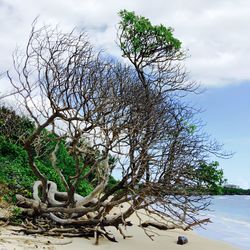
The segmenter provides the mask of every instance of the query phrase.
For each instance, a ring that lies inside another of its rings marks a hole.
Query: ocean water
[[[205,214],[210,218],[213,223],[209,223],[204,229],[200,228],[194,229],[197,233],[208,238],[225,241],[226,242],[237,247],[242,250],[250,250],[250,196],[240,196],[236,195],[234,196],[217,196],[213,197],[212,204],[209,211]]]

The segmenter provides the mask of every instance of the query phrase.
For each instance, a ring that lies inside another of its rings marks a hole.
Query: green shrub
[[[20,138],[23,138],[31,134],[35,127],[34,123],[29,119],[25,116],[17,115],[15,111],[10,108],[8,108],[4,106],[0,107],[0,135],[4,136],[14,142],[19,141],[20,141]]]
[[[27,153],[22,145],[23,141],[18,139],[21,137],[24,138],[32,133],[35,127],[33,123],[28,118],[17,115],[13,110],[4,107],[0,107],[0,160],[1,164],[0,175],[0,182],[8,187],[11,191],[6,199],[9,201],[14,199],[15,194],[18,193],[30,197],[32,196],[32,188],[33,184],[37,179],[29,166]],[[56,145],[58,139],[57,135],[50,132],[44,129],[41,134],[39,141],[35,141],[36,149],[34,147],[34,154],[35,162],[41,173],[45,175],[48,179],[57,183],[59,191],[65,191],[65,188],[59,176],[52,166],[50,157]],[[66,142],[62,140],[59,144],[59,148],[56,154],[57,156],[57,166],[61,171],[67,181],[70,181],[70,177],[77,175],[75,168],[76,164],[76,160],[71,156],[66,147]],[[95,185],[95,175],[93,173],[89,175],[87,180],[82,180],[77,187],[76,192],[84,196],[90,193],[93,189],[93,185]],[[111,176],[109,179],[107,190],[114,186],[116,184],[116,180]],[[115,159],[110,156],[110,164],[115,164]],[[83,175],[89,171],[90,167],[85,166],[87,168],[83,171]],[[79,165],[84,166],[84,159],[80,159]],[[98,152],[93,152],[93,157],[99,157]]]

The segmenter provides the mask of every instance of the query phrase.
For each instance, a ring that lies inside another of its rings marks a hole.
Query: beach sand
[[[132,227],[127,227],[124,233],[129,236],[133,236],[131,238],[123,239],[122,235],[114,228],[110,228],[110,230],[115,236],[118,243],[114,243],[107,240],[108,239],[101,238],[98,245],[94,245],[94,239],[74,238],[62,238],[64,239],[38,236],[21,236],[11,231],[10,228],[0,228],[0,250],[29,250],[33,249],[62,250],[91,250],[95,249],[102,250],[118,250],[116,249],[125,250],[162,250],[166,249],[171,250],[178,250],[182,249],[189,250],[234,250],[238,249],[235,247],[220,241],[210,240],[200,236],[191,231],[183,231],[178,229],[163,231],[152,228],[152,232],[147,233],[155,235],[152,241],[145,233],[143,229],[138,226],[139,222],[135,215],[130,218],[133,225]],[[178,245],[176,244],[178,236],[186,236],[188,239],[188,243],[184,245]]]
[[[178,230],[173,230],[165,231],[153,230],[159,234],[155,236],[153,241],[145,234],[141,228],[134,226],[126,230],[126,233],[134,237],[131,238],[123,239],[119,233],[116,233],[117,244],[101,238],[98,246],[94,245],[94,240],[92,239],[75,238],[71,239],[62,239],[43,237],[24,236],[16,238],[13,236],[6,238],[5,237],[11,235],[10,231],[6,231],[1,235],[0,246],[0,250],[29,250],[33,249],[62,250],[91,250],[95,249],[102,250],[118,250],[116,249],[125,250],[161,250],[165,249],[174,250],[178,250],[182,249],[189,250],[234,250],[238,249],[223,242],[211,240],[201,237],[192,232],[185,232]],[[176,242],[179,235],[183,235],[187,237],[189,242],[184,245],[177,245]],[[64,243],[70,242],[72,239],[72,243],[64,245],[53,245],[59,242]],[[47,245],[46,241],[52,243]]]

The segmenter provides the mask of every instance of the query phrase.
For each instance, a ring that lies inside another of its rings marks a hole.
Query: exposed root
[[[22,228],[15,229],[11,229],[14,231],[19,233],[23,233],[27,235],[38,235],[38,234],[46,236],[59,237],[83,237],[88,239],[89,238],[95,238],[95,244],[98,244],[99,240],[100,237],[104,237],[113,242],[117,242],[114,236],[106,231],[105,228],[102,228],[98,226],[96,227],[59,227],[55,225],[51,224],[47,224],[47,221],[42,219],[43,218],[40,218],[37,220],[35,225],[29,221],[25,220],[27,221],[22,223]]]
[[[73,208],[69,207],[50,207],[46,204],[35,200],[26,198],[20,195],[16,196],[18,205],[21,206],[21,218],[23,218],[21,229],[15,229],[14,231],[28,235],[37,235],[65,237],[76,237],[95,238],[95,244],[99,244],[99,238],[104,237],[113,242],[117,242],[114,236],[105,230],[105,227],[110,226],[114,226],[121,233],[124,238],[127,238],[119,226],[122,225],[132,225],[131,223],[126,221],[120,214],[117,214],[108,218],[101,216],[101,218],[93,216],[86,216],[80,217],[81,214],[89,215],[95,211],[99,207],[94,206]],[[73,213],[75,216],[71,217]],[[102,211],[100,207],[99,210]]]
[[[57,192],[57,185],[51,181],[47,181],[47,202],[42,202],[39,196],[39,190],[42,186],[42,182],[36,181],[33,187],[33,199],[26,198],[20,195],[16,195],[17,203],[20,208],[20,217],[22,220],[21,229],[14,230],[27,235],[36,235],[38,234],[47,236],[70,237],[77,237],[94,238],[98,246],[100,237],[104,237],[113,242],[117,242],[113,235],[107,232],[105,228],[111,226],[117,229],[124,239],[131,237],[124,234],[121,226],[132,226],[131,222],[127,221],[127,218],[134,213],[138,217],[140,225],[148,237],[153,240],[154,235],[146,228],[153,227],[162,230],[166,230],[179,228],[185,230],[187,230],[194,226],[210,222],[210,220],[206,219],[188,224],[177,224],[171,223],[162,215],[155,212],[155,220],[143,222],[137,210],[143,208],[151,214],[150,210],[146,210],[146,205],[140,207],[143,200],[141,197],[136,197],[126,210],[120,208],[120,211],[112,214],[110,212],[113,207],[118,205],[125,200],[120,199],[116,200],[105,200],[97,199],[97,196],[102,192],[107,180],[104,176],[101,183],[92,193],[85,197],[74,193],[74,202],[68,205],[68,192]],[[105,173],[108,176],[107,160],[103,162]],[[126,196],[125,202],[130,201]],[[6,221],[4,217],[2,221]]]

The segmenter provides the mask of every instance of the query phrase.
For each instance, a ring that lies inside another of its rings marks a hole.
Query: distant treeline
[[[235,188],[231,187],[222,187],[221,191],[221,195],[250,195],[250,189]]]

